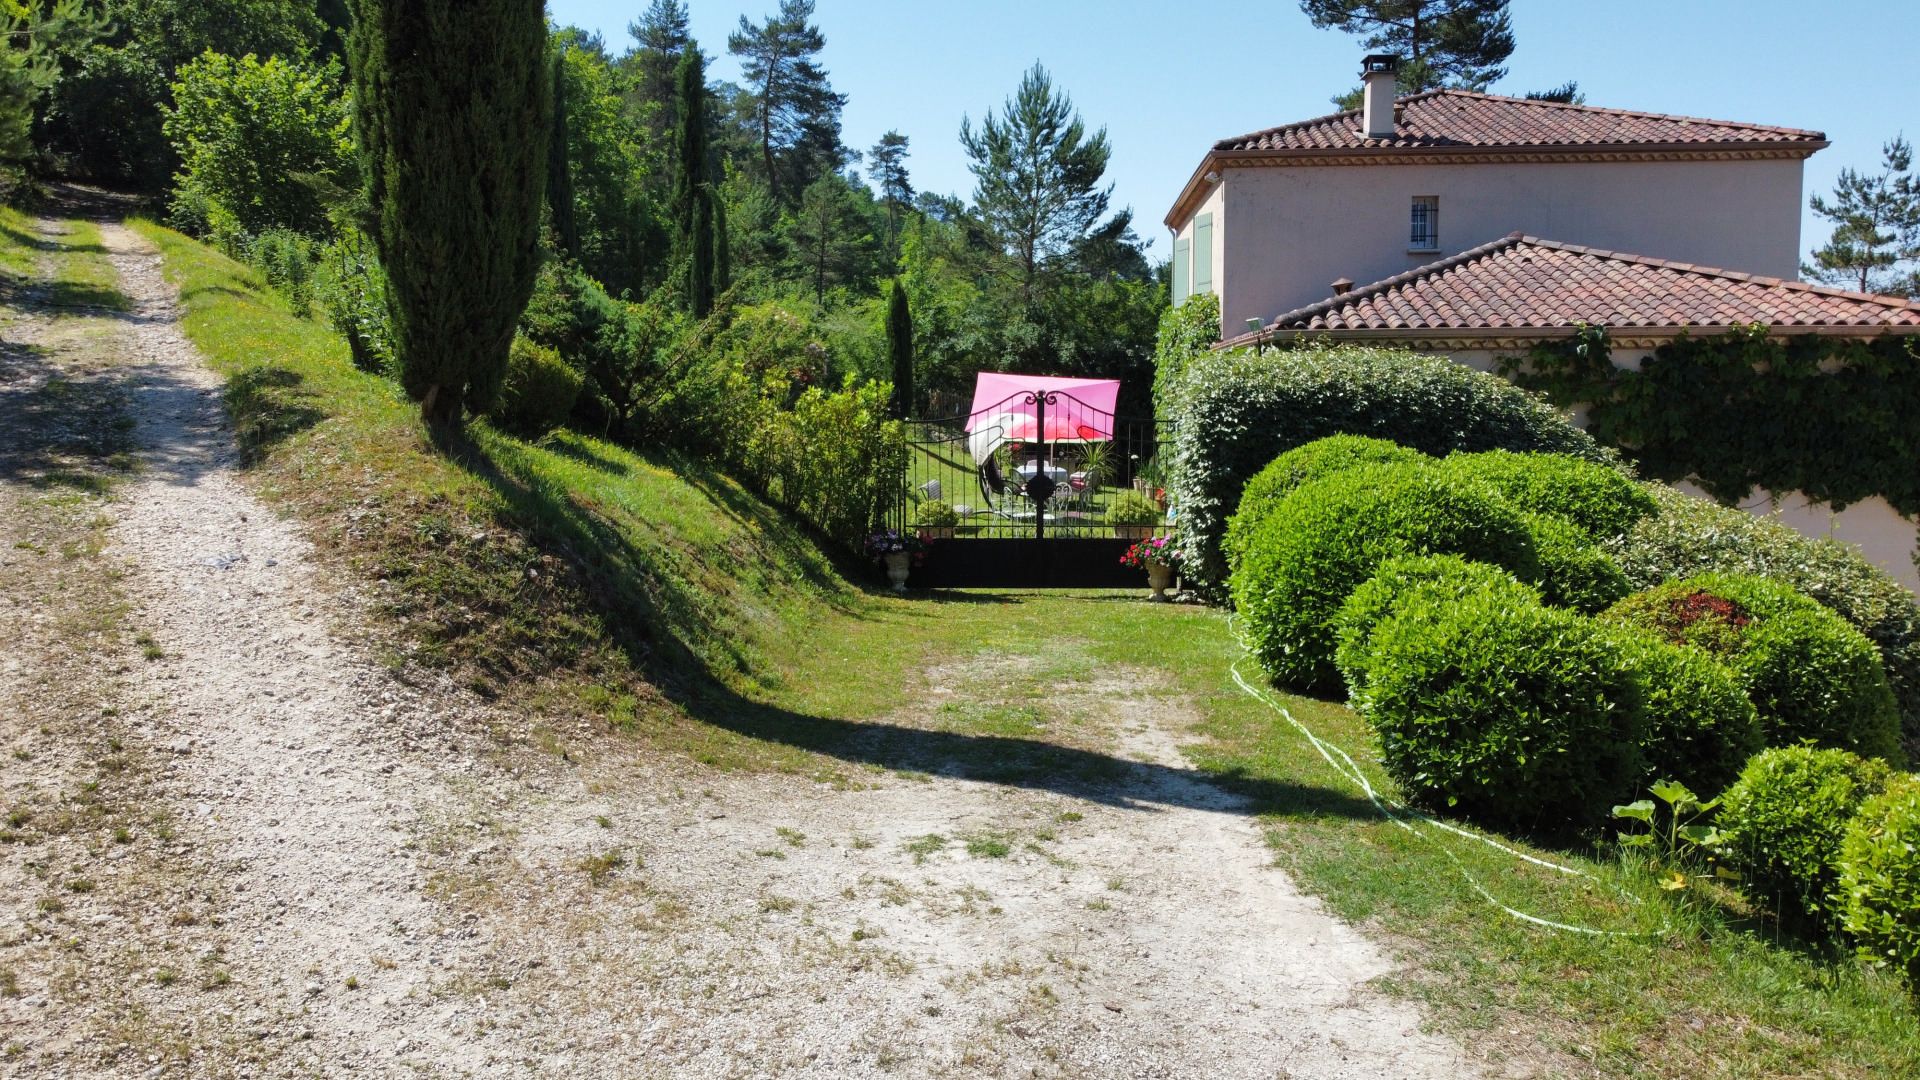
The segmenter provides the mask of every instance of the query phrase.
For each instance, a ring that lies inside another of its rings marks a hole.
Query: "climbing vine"
[[[1878,495],[1909,518],[1920,514],[1920,337],[1833,338],[1810,334],[1775,336],[1757,324],[1721,335],[1680,338],[1658,347],[1636,371],[1615,367],[1605,328],[1583,325],[1571,339],[1539,343],[1523,358],[1502,358],[1500,373],[1562,406],[1588,405],[1590,434],[1630,455],[1646,475],[1665,480],[1693,479],[1717,499],[1733,504],[1758,487],[1781,493],[1797,490],[1839,507]]]

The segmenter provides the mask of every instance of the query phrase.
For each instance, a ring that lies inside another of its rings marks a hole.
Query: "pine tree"
[[[569,158],[566,59],[566,50],[556,50],[553,66],[553,125],[549,143],[547,200],[556,237],[563,251],[576,262],[580,256],[580,240],[575,215],[573,182]]]
[[[886,324],[887,345],[892,373],[892,396],[890,400],[890,414],[896,418],[905,419],[910,415],[914,400],[914,353],[912,320],[907,294],[898,277],[892,279],[890,301]]]
[[[911,204],[914,196],[905,163],[908,156],[909,137],[890,129],[870,150],[868,156],[869,173],[879,189],[879,194],[886,212],[886,253],[889,260],[897,260],[900,217]]]
[[[704,58],[696,44],[690,43],[680,62],[677,75],[680,122],[674,208],[679,228],[679,246],[687,265],[686,301],[695,318],[703,319],[710,313],[715,293],[714,202],[709,162]]]
[[[477,411],[491,404],[503,377],[515,325],[530,296],[539,262],[539,230],[552,112],[544,4],[539,0],[352,0],[354,24],[350,42],[359,141],[381,261],[389,280],[389,309],[402,384],[431,425],[458,427],[464,408]]]
[[[1905,296],[1920,293],[1920,270],[1913,265],[1920,260],[1920,182],[1911,174],[1912,150],[1901,136],[1883,145],[1883,168],[1878,176],[1863,176],[1851,168],[1841,170],[1831,202],[1817,194],[1810,198],[1810,209],[1836,225],[1827,243],[1812,253],[1813,262],[1803,267],[1803,273],[1817,281],[1863,292],[1879,292]]]
[[[1403,94],[1446,86],[1482,91],[1507,73],[1504,64],[1515,48],[1507,0],[1301,0],[1301,8],[1316,27],[1366,35],[1364,45],[1372,51],[1391,53],[1402,58],[1397,82]],[[1359,107],[1360,90],[1332,99],[1346,109]]]
[[[1099,187],[1111,153],[1104,128],[1089,136],[1067,93],[1056,92],[1045,69],[1037,63],[1023,78],[1015,95],[1006,101],[1004,115],[997,117],[989,110],[977,134],[966,118],[959,133],[978,184],[973,197],[981,220],[1018,265],[1023,300],[1031,304],[1036,280],[1050,261],[1075,249],[1107,211],[1113,186]]]
[[[651,113],[651,127],[655,135],[663,137],[678,128],[679,119],[677,71],[680,60],[691,44],[688,7],[683,0],[653,0],[646,11],[627,30],[637,43],[632,58],[634,66],[634,90],[641,100],[660,106]]]
[[[728,37],[729,52],[740,58],[759,131],[762,166],[770,192],[791,204],[807,186],[824,174],[837,171],[848,158],[840,140],[840,116],[847,99],[831,90],[826,71],[813,59],[824,47],[824,36],[811,22],[814,0],[781,0],[779,12],[756,27],[743,14],[737,31]]]

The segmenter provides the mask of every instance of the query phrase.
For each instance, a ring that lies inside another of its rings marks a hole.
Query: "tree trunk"
[[[431,427],[459,430],[463,417],[463,411],[458,390],[445,384],[431,384],[421,399],[421,418]]]

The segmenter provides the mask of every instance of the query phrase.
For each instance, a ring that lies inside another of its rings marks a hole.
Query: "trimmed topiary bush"
[[[1832,540],[1806,538],[1777,522],[1696,498],[1661,485],[1645,485],[1658,507],[1655,514],[1637,521],[1624,537],[1608,541],[1606,546],[1637,589],[1712,571],[1754,574],[1780,581],[1832,609],[1876,644],[1901,709],[1903,735],[1910,754],[1920,752],[1920,599],[1850,546]]]
[[[1517,604],[1539,604],[1539,592],[1499,567],[1451,555],[1398,556],[1382,563],[1372,577],[1351,592],[1332,620],[1335,643],[1334,663],[1352,693],[1364,684],[1369,660],[1372,632],[1379,623],[1390,616],[1405,597],[1416,592],[1429,599],[1456,600],[1483,593],[1503,594]]]
[[[1774,902],[1782,913],[1802,914],[1830,926],[1838,911],[1834,898],[1836,863],[1851,821],[1863,802],[1886,788],[1893,774],[1885,764],[1840,750],[1787,747],[1768,750],[1754,757],[1724,796],[1717,819],[1729,862],[1743,877],[1743,889],[1754,898]]]
[[[1132,490],[1123,490],[1116,494],[1105,511],[1104,519],[1108,525],[1141,527],[1160,525],[1165,519],[1165,513],[1156,501],[1146,495]]]
[[[1439,358],[1403,351],[1342,345],[1255,354],[1244,349],[1205,354],[1190,361],[1169,417],[1177,424],[1168,486],[1180,517],[1183,573],[1190,584],[1218,598],[1229,574],[1219,545],[1246,483],[1279,453],[1328,435],[1351,434],[1384,439],[1432,455],[1498,449],[1563,453],[1604,464],[1616,458],[1541,399],[1503,380]]]
[[[1578,526],[1564,518],[1548,514],[1524,513],[1523,517],[1532,535],[1539,569],[1538,584],[1547,603],[1592,615],[1602,611],[1632,593],[1632,587],[1613,559]]]
[[[1841,926],[1872,962],[1898,970],[1912,987],[1920,988],[1920,778],[1904,775],[1891,782],[1884,792],[1864,802],[1848,829],[1838,857],[1837,896]]]
[[[1623,534],[1637,521],[1654,513],[1657,507],[1651,495],[1619,467],[1562,454],[1493,451],[1451,454],[1437,464],[1444,473],[1485,483],[1521,511],[1563,519],[1580,530],[1594,541]]]
[[[536,439],[565,423],[583,387],[583,378],[561,359],[556,351],[536,344],[524,337],[516,337],[510,349],[507,369],[496,403],[488,414],[505,428]]]
[[[1285,497],[1302,484],[1363,464],[1416,463],[1432,461],[1425,455],[1382,439],[1337,434],[1313,441],[1279,455],[1248,482],[1239,499],[1237,510],[1228,522],[1223,547],[1229,571],[1236,566],[1248,535]]]
[[[1711,655],[1691,646],[1670,644],[1642,632],[1624,631],[1619,635],[1623,656],[1639,678],[1645,723],[1641,746],[1646,769],[1636,790],[1661,779],[1677,780],[1705,798],[1726,788],[1763,744],[1758,715],[1735,675]]]
[[[1349,594],[1391,557],[1418,554],[1457,554],[1507,568],[1525,579],[1537,576],[1531,536],[1519,515],[1481,488],[1446,482],[1424,465],[1363,465],[1303,485],[1282,501],[1252,535],[1231,583],[1234,602],[1244,621],[1249,645],[1263,668],[1277,683],[1302,689],[1336,687],[1331,619]]]
[[[1900,761],[1897,708],[1874,646],[1836,615],[1781,583],[1747,575],[1707,574],[1674,582],[1630,596],[1607,611],[1606,618],[1647,628],[1670,642],[1691,644],[1723,659],[1736,673],[1759,714],[1765,741],[1773,747],[1805,741]]]
[[[1593,826],[1628,793],[1643,770],[1640,749],[1642,716],[1636,672],[1623,658],[1617,635],[1574,613],[1518,601],[1508,590],[1489,590],[1454,596],[1439,588],[1408,591],[1369,636],[1364,682],[1353,698],[1378,735],[1382,764],[1409,796],[1430,807],[1452,809],[1491,826],[1556,832]]]

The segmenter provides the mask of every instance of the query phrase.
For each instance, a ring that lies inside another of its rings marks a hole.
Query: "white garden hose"
[[[1445,854],[1471,888],[1487,902],[1515,919],[1553,930],[1597,936],[1622,937],[1655,937],[1670,933],[1670,924],[1654,931],[1615,931],[1559,922],[1516,909],[1495,897],[1445,843],[1416,826],[1421,825],[1480,843],[1533,865],[1600,885],[1608,884],[1585,871],[1523,852],[1484,835],[1461,828],[1382,797],[1344,749],[1317,736],[1284,705],[1250,682],[1240,669],[1250,654],[1232,618],[1228,619],[1231,633],[1242,652],[1229,669],[1235,683],[1246,693],[1279,714],[1313,746],[1329,766],[1359,787],[1382,816],[1405,831],[1434,843]],[[1630,903],[1641,904],[1643,899],[1616,885],[1610,886]]]

